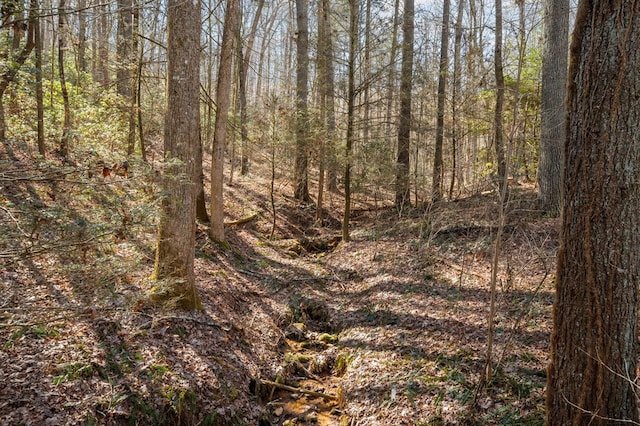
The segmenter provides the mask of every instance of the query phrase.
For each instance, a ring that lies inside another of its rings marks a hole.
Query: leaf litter
[[[425,425],[544,424],[544,392],[558,223],[535,212],[535,195],[530,187],[514,189],[500,263],[499,308],[496,320],[496,375],[491,383],[481,383],[485,362],[491,249],[495,231],[495,194],[479,195],[425,209],[415,208],[400,215],[394,209],[372,205],[362,194],[356,197],[351,243],[332,243],[339,232],[340,202],[338,195],[329,199],[325,222],[316,225],[313,208],[298,205],[286,195],[287,185],[279,185],[276,240],[270,240],[271,212],[263,194],[270,183],[256,175],[227,187],[227,217],[240,223],[227,227],[228,248],[211,245],[204,229],[199,229],[196,265],[197,287],[203,299],[203,311],[187,313],[145,304],[153,262],[156,199],[142,172],[127,179],[88,179],[79,171],[56,174],[62,165],[39,164],[15,147],[13,159],[5,152],[1,161],[46,170],[41,180],[16,180],[17,168],[0,175],[0,262],[0,423],[5,424],[220,424]],[[259,215],[243,223],[248,210]]]

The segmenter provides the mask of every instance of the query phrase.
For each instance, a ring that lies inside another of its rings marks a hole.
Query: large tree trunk
[[[163,181],[164,198],[161,205],[159,229],[154,279],[162,282],[158,287],[156,297],[162,300],[176,301],[178,307],[189,310],[200,308],[201,303],[195,287],[194,265],[195,241],[196,160],[199,141],[199,87],[200,3],[196,1],[169,0],[167,5],[168,27],[168,39],[167,56],[168,64],[167,109],[165,121],[165,155],[166,165]]]
[[[309,66],[308,43],[308,7],[307,0],[296,0],[297,35],[296,40],[297,59],[296,74],[297,78],[296,91],[296,146],[294,180],[294,197],[298,200],[304,202],[310,201],[308,186],[308,149],[309,137],[307,104],[308,90],[308,72]]]
[[[398,135],[398,147],[396,169],[395,202],[396,207],[401,208],[410,205],[410,189],[409,182],[411,117],[413,54],[414,28],[414,0],[405,0],[403,30],[402,59],[400,97],[400,111]]]
[[[568,93],[568,110],[561,245],[558,260],[551,352],[547,389],[547,425],[598,425],[639,424],[636,380],[638,287],[640,280],[640,184],[640,104],[640,16],[637,3],[580,1],[572,43]]]
[[[448,76],[449,25],[450,7],[450,0],[444,0],[442,25],[440,57],[438,83],[437,108],[436,133],[435,144],[434,163],[432,179],[432,202],[439,202],[442,198],[443,164],[444,115],[445,109],[446,83]]]
[[[217,104],[212,151],[211,182],[211,221],[210,236],[215,241],[221,243],[225,241],[224,230],[224,201],[223,197],[224,161],[224,156],[227,139],[228,114],[231,101],[232,68],[234,44],[239,23],[239,0],[228,0],[224,24],[221,50],[216,94]]]
[[[540,153],[538,170],[539,200],[543,209],[549,214],[555,216],[559,214],[561,201],[563,151],[566,134],[565,120],[566,116],[566,105],[565,107],[569,27],[569,0],[546,0],[544,16],[544,48],[542,68],[541,120]]]

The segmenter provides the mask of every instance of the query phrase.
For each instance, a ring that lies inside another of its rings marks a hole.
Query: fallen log
[[[270,386],[287,391],[294,393],[300,393],[316,397],[320,397],[326,400],[337,400],[337,397],[332,395],[321,392],[314,391],[298,387],[294,387],[272,381],[268,380],[260,379],[262,385]]]
[[[226,226],[235,225],[239,225],[247,223],[257,218],[259,214],[255,213],[247,217],[232,221],[226,222],[223,224]]]

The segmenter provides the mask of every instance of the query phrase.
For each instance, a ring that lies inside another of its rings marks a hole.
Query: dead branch
[[[321,397],[326,400],[337,400],[336,396],[320,392],[310,390],[298,387],[294,387],[279,383],[268,380],[260,379],[261,384],[274,387],[294,393],[300,393],[316,397]]]
[[[247,217],[232,221],[226,222],[223,224],[226,226],[239,225],[247,223],[257,218],[259,214],[255,213]]]

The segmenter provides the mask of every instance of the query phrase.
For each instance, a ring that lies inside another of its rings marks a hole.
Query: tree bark
[[[107,89],[109,85],[110,80],[108,64],[109,58],[109,45],[108,38],[109,40],[108,15],[108,3],[102,3],[98,6],[99,10],[99,22],[98,57],[98,63],[96,67],[97,75],[96,74],[97,79],[103,87],[103,89]]]
[[[224,172],[224,155],[227,139],[228,112],[230,107],[231,99],[232,68],[234,44],[239,23],[239,0],[228,0],[224,24],[216,94],[217,104],[212,151],[211,184],[211,222],[210,235],[213,240],[220,243],[225,242],[224,229],[224,203],[223,194]]]
[[[242,66],[240,74],[239,88],[240,94],[240,122],[241,129],[240,133],[241,137],[241,175],[246,175],[249,171],[249,142],[247,125],[249,120],[247,108],[247,94],[246,94],[248,70],[250,66],[258,25],[261,17],[264,4],[264,0],[258,0],[257,8],[255,13],[247,40],[247,46],[242,58]],[[240,49],[242,52],[242,45]]]
[[[455,27],[454,44],[454,48],[452,92],[452,110],[452,175],[449,190],[449,198],[453,199],[454,188],[457,180],[458,188],[461,188],[464,181],[464,174],[462,173],[460,161],[458,160],[460,149],[459,142],[461,141],[460,134],[461,127],[458,123],[459,106],[458,102],[462,87],[461,70],[461,45],[463,30],[462,23],[465,1],[459,0]]]
[[[547,425],[587,425],[639,424],[636,380],[638,295],[640,276],[640,184],[640,103],[640,10],[636,2],[604,2],[580,1],[571,48],[567,104],[568,111],[561,243],[558,260],[550,360],[547,388]]]
[[[65,75],[64,54],[66,47],[66,7],[65,0],[60,0],[59,4],[58,13],[58,69],[64,112],[63,131],[60,142],[60,154],[63,158],[67,158],[69,154],[69,147],[71,139],[71,130],[72,126],[71,117],[71,110]]]
[[[501,194],[503,186],[507,184],[506,179],[506,160],[504,138],[503,109],[504,103],[505,82],[503,69],[502,46],[502,0],[495,0],[495,35],[494,58],[494,66],[496,86],[496,99],[494,117],[494,130],[495,134],[494,139],[496,153],[497,171],[497,177]]]
[[[77,51],[78,61],[78,67],[80,72],[87,72],[86,49],[86,32],[87,26],[86,19],[87,15],[86,0],[78,0],[78,47]]]
[[[449,25],[450,9],[450,0],[444,0],[443,5],[443,10],[440,57],[438,81],[437,110],[434,162],[432,184],[432,201],[435,202],[442,200],[443,162],[444,119],[446,90],[446,83],[448,76]]]
[[[43,65],[42,56],[42,43],[40,27],[40,10],[37,0],[31,0],[31,4],[32,12],[35,17],[32,22],[35,48],[35,65],[36,87],[37,129],[37,143],[39,154],[44,157],[46,154],[46,149],[44,133],[44,105],[43,82],[43,74],[42,69]]]
[[[544,5],[544,48],[542,68],[541,120],[540,153],[538,165],[538,181],[539,191],[538,198],[542,208],[548,215],[555,216],[559,214],[561,205],[562,171],[564,160],[564,144],[566,137],[566,129],[565,125],[566,113],[565,97],[566,93],[569,32],[569,0],[545,0]]]
[[[29,15],[29,22],[27,28],[27,37],[24,45],[18,54],[9,62],[9,66],[4,67],[2,74],[0,74],[0,142],[6,138],[6,122],[4,112],[4,94],[9,86],[14,80],[16,75],[29,56],[35,45],[35,38],[36,20],[39,19],[37,0],[32,0]]]
[[[355,94],[355,78],[356,56],[358,45],[359,30],[358,15],[358,0],[353,0],[349,2],[350,7],[349,28],[349,49],[347,69],[348,75],[347,98],[347,118],[344,183],[345,187],[345,201],[342,225],[342,240],[346,242],[350,241],[350,224],[351,202],[351,164],[352,148],[354,136]]]
[[[410,151],[411,115],[413,55],[414,27],[414,0],[405,0],[404,5],[402,60],[400,96],[400,111],[398,135],[398,147],[396,167],[395,204],[398,209],[411,205],[410,194],[409,177],[410,159],[409,155]]]
[[[131,62],[132,40],[132,28],[133,24],[132,19],[132,0],[117,0],[117,11],[118,13],[116,46],[117,60],[117,72],[116,70],[117,79],[116,86],[118,94],[126,100],[130,99],[131,95]]]
[[[167,63],[167,110],[165,120],[165,171],[162,179],[164,195],[161,205],[159,229],[155,268],[153,279],[165,282],[157,287],[161,290],[154,296],[159,299],[177,301],[177,307],[188,310],[201,308],[201,302],[195,287],[194,263],[195,249],[195,199],[196,159],[199,141],[199,89],[200,1],[169,0],[167,6],[168,32]]]
[[[296,144],[294,180],[294,196],[298,201],[307,202],[311,200],[309,195],[308,184],[308,150],[309,138],[307,101],[308,95],[308,72],[309,66],[308,43],[308,7],[307,0],[295,0],[296,10],[297,31],[296,44],[297,57],[296,76]]]

